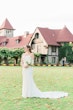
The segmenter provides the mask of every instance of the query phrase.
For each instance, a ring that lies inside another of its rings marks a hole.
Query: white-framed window
[[[11,30],[6,30],[6,33],[9,34],[11,33]]]
[[[5,46],[6,46],[7,42],[2,42],[2,45]]]
[[[55,63],[56,61],[56,57],[52,57],[52,63]]]
[[[56,52],[56,46],[53,46],[52,48],[52,52]]]

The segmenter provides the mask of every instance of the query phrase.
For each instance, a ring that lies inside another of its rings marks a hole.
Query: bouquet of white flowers
[[[32,64],[28,62],[25,62],[30,66],[32,66]]]
[[[25,60],[25,64],[29,65],[27,66],[32,66],[34,62],[32,58],[30,57],[29,57]]]

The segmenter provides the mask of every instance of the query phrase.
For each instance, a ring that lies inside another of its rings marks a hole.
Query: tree
[[[15,64],[19,63],[18,62],[18,59],[22,57],[21,56],[24,51],[25,50],[21,49],[17,48],[19,49],[14,49],[12,50],[10,56],[11,54],[11,57],[15,59]]]
[[[4,59],[4,63],[8,65],[8,60],[14,58],[15,60],[15,64],[17,64],[19,57],[20,59],[23,52],[24,52],[23,48],[19,49],[12,49],[12,50],[5,48],[0,48],[0,64]]]
[[[8,64],[9,50],[6,48],[1,48],[0,51],[0,59],[2,60],[3,59],[5,64]]]
[[[64,46],[59,47],[59,60],[60,60],[65,57],[66,57],[67,61],[70,62],[73,60],[73,57],[72,46],[67,43],[65,43]]]

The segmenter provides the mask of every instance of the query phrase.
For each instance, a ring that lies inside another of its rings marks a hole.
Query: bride
[[[23,53],[21,59],[22,73],[23,78],[22,85],[22,97],[25,98],[31,97],[46,98],[59,98],[63,97],[68,96],[68,93],[63,92],[61,91],[62,92],[58,91],[53,91],[55,92],[49,91],[50,92],[46,91],[48,92],[43,92],[38,89],[33,79],[33,75],[32,72],[33,74],[33,69],[32,65],[34,64],[34,55],[31,51],[31,47],[28,45],[24,47],[25,53]]]

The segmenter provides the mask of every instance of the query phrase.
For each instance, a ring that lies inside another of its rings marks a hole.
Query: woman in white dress
[[[39,90],[35,83],[33,79],[33,75],[32,72],[33,74],[33,69],[32,65],[34,64],[34,55],[31,51],[31,47],[27,45],[27,46],[24,47],[25,53],[23,53],[21,59],[22,73],[23,78],[22,85],[22,97],[25,98],[31,97],[46,98],[59,98],[63,97],[68,96],[68,93],[64,92],[60,91],[62,92],[59,91],[55,91],[53,92],[51,91],[47,92],[43,92]]]

